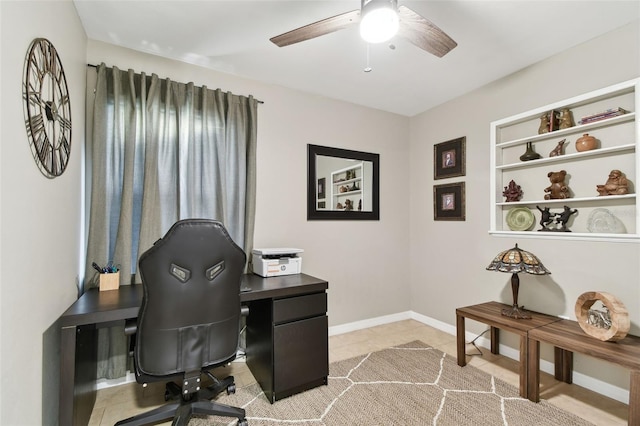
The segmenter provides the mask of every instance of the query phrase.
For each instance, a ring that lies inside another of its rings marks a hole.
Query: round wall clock
[[[54,178],[61,175],[65,170],[69,160],[71,148],[71,114],[69,94],[64,70],[56,49],[50,41],[44,38],[38,38],[33,40],[27,52],[24,68],[23,89],[23,94],[25,121],[28,139],[35,162],[42,173],[49,178]]]

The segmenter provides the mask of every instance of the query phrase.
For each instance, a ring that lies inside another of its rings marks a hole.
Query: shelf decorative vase
[[[537,159],[541,158],[541,155],[535,152],[532,145],[532,142],[527,142],[526,149],[525,153],[519,157],[521,161],[528,161]]]
[[[580,152],[592,150],[597,148],[597,141],[595,137],[591,136],[586,132],[582,137],[578,138],[575,143],[576,150]]]

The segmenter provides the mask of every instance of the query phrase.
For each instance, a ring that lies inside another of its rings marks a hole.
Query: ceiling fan
[[[348,12],[318,21],[271,38],[272,42],[278,46],[282,47],[311,39],[337,31],[359,23],[361,36],[370,43],[377,43],[386,41],[393,37],[396,33],[418,47],[438,57],[442,57],[458,45],[457,43],[433,23],[407,7],[397,5],[397,0],[361,0],[361,9]]]

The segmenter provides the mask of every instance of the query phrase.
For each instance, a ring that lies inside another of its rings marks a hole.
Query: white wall
[[[32,425],[57,423],[52,411],[57,409],[57,380],[59,361],[55,345],[60,341],[55,321],[75,299],[77,274],[79,270],[81,195],[81,161],[84,143],[84,101],[86,37],[71,1],[0,1],[0,31],[2,73],[0,77],[0,204],[0,324],[1,388],[0,425]],[[26,51],[35,37],[46,37],[54,44],[62,60],[69,88],[73,120],[72,151],[68,168],[62,176],[52,180],[45,178],[34,164],[28,143],[24,122],[22,102],[22,74]]]
[[[486,267],[497,253],[519,243],[519,247],[537,255],[552,272],[550,276],[521,275],[519,302],[528,308],[555,315],[562,314],[574,318],[574,303],[581,293],[593,290],[608,291],[621,299],[629,310],[634,334],[640,333],[640,244],[505,238],[489,236],[489,122],[625,80],[640,76],[640,32],[636,23],[585,43],[438,107],[412,118],[410,139],[411,223],[410,261],[412,310],[448,324],[455,324],[455,308],[493,300],[511,303],[510,275],[485,271]],[[466,136],[467,172],[465,177],[434,181],[432,170],[433,145],[459,136]],[[434,222],[431,191],[432,184],[466,181],[466,222]],[[574,370],[628,390],[628,371],[576,355]],[[484,325],[468,321],[468,330],[479,332],[485,329]],[[518,349],[516,338],[505,334],[504,342]],[[543,348],[545,357],[551,361],[550,348]]]

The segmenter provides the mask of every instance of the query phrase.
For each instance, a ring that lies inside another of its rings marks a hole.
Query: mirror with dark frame
[[[379,154],[308,144],[308,151],[307,216],[307,220],[379,220]]]

